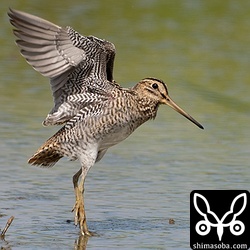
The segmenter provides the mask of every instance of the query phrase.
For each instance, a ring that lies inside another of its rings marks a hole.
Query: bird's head
[[[182,115],[188,119],[200,128],[204,130],[203,126],[187,113],[176,104],[169,96],[167,87],[163,81],[155,78],[146,78],[142,80],[135,86],[135,87],[138,92],[148,99],[158,104],[165,104],[169,106]]]

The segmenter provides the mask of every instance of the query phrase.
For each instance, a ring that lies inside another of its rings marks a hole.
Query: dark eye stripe
[[[165,100],[166,98],[166,96],[165,95],[161,93],[161,95]]]

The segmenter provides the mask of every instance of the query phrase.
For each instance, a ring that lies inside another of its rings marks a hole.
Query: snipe
[[[175,104],[168,94],[167,88],[163,81],[153,78],[145,78],[131,88],[123,88],[113,80],[113,66],[115,55],[115,48],[113,44],[105,40],[99,39],[93,36],[82,36],[70,27],[63,28],[41,18],[19,11],[10,9],[9,14],[11,24],[15,27],[14,33],[17,37],[16,42],[20,49],[21,53],[30,65],[44,76],[49,77],[54,99],[54,107],[43,122],[44,126],[65,124],[59,131],[45,142],[29,160],[30,164],[48,167],[52,167],[61,157],[66,156],[73,160],[79,159],[81,165],[80,169],[73,177],[76,201],[73,209],[75,213],[75,225],[79,224],[82,235],[91,235],[87,227],[83,195],[85,178],[89,170],[94,164],[102,159],[108,148],[120,142],[126,138],[139,126],[145,122],[156,117],[157,111],[160,104],[168,105],[198,126],[203,129],[202,125]]]

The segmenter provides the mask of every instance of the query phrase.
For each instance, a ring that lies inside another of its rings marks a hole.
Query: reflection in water
[[[0,237],[0,249],[3,250],[11,250],[12,249],[9,242],[5,240],[5,237]]]
[[[86,249],[89,237],[90,236],[80,235],[78,239],[75,241],[74,248],[76,250],[84,250]]]

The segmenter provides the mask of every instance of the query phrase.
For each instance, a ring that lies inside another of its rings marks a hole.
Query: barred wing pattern
[[[54,99],[54,107],[48,115],[43,125],[55,125],[65,123],[76,115],[82,109],[92,104],[102,102],[110,96],[110,90],[117,85],[113,83],[113,66],[115,55],[115,48],[113,44],[107,41],[91,36],[84,37],[70,27],[63,28],[41,18],[16,10],[10,9],[8,14],[12,25],[16,28],[14,32],[17,38],[16,42],[20,49],[21,53],[30,65],[44,76],[49,77]]]

